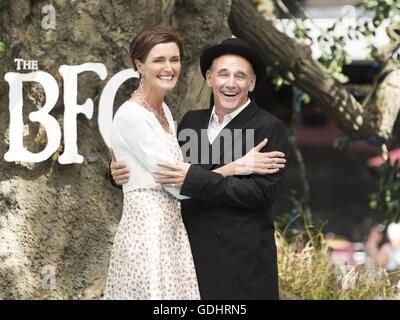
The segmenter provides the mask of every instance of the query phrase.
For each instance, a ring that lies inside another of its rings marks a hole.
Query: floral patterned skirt
[[[184,299],[200,299],[199,290],[190,245],[181,215],[180,202],[161,188],[135,190],[124,194],[123,214],[116,233],[110,261],[105,291],[103,299],[169,299],[173,300]]]

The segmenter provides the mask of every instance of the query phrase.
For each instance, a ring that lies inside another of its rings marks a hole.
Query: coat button
[[[222,235],[222,230],[221,229],[217,229],[215,233],[215,234],[217,237],[221,237]]]

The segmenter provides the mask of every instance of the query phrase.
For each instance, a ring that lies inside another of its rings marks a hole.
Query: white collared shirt
[[[234,111],[224,116],[222,123],[219,123],[219,119],[218,116],[215,111],[215,105],[213,108],[211,114],[207,131],[207,133],[210,144],[212,144],[215,139],[224,127],[231,121],[244,109],[248,106],[251,101],[248,99],[245,104],[240,107]]]

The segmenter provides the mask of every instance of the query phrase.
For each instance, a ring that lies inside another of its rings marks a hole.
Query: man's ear
[[[212,88],[212,74],[211,70],[207,70],[206,73],[206,78],[208,87]]]
[[[249,92],[252,92],[254,90],[256,82],[256,75],[255,75],[251,78],[249,86]]]

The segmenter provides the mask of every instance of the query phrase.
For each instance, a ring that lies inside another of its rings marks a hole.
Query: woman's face
[[[137,67],[143,78],[143,85],[158,90],[160,89],[165,90],[171,90],[175,86],[180,73],[181,68],[180,53],[179,48],[176,43],[172,42],[156,44],[150,51],[145,59],[144,64],[137,60],[136,61]]]

